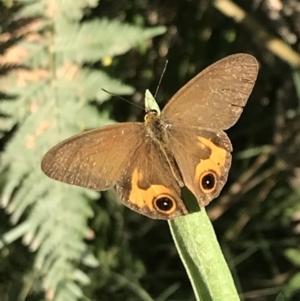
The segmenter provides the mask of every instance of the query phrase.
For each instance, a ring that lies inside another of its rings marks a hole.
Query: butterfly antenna
[[[168,62],[168,61],[167,59],[164,67],[164,68],[160,77],[160,79],[154,95],[154,98],[156,98],[158,92],[161,82],[166,70]]]
[[[113,93],[106,90],[107,89],[102,88],[100,89],[107,93],[124,101],[131,104],[132,105],[133,105],[139,108],[139,109],[143,109],[142,107],[136,104],[135,103],[124,98],[119,95]]]

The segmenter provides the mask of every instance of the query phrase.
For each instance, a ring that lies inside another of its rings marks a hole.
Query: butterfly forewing
[[[173,123],[179,123],[199,127],[214,129],[227,129],[233,125],[238,119],[244,107],[253,88],[258,72],[258,65],[257,61],[253,56],[246,54],[235,54],[227,57],[213,64],[202,71],[175,94],[167,104],[162,112],[162,118],[168,120]]]
[[[126,170],[124,166],[131,160],[134,160],[135,152],[143,142],[145,137],[144,125],[141,123],[127,123],[121,124],[113,125],[79,134],[60,143],[49,150],[43,159],[41,165],[43,172],[51,178],[66,183],[80,186],[97,190],[106,190],[115,185],[117,181]]]

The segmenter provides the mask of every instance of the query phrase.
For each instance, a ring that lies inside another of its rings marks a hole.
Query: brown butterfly
[[[175,94],[161,112],[150,92],[146,91],[146,112],[144,123],[136,122],[120,123],[81,133],[62,142],[50,149],[43,159],[41,167],[44,173],[55,180],[100,191],[109,189],[115,186],[123,203],[132,209],[151,218],[168,219],[187,214],[188,210],[181,196],[181,187],[186,186],[195,196],[200,206],[205,206],[218,196],[226,181],[231,163],[231,142],[223,131],[234,125],[240,116],[254,85],[258,72],[258,61],[250,54],[235,54],[218,61],[201,72]]]

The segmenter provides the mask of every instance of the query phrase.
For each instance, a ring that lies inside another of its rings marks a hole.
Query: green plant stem
[[[231,301],[240,300],[234,284],[233,279],[218,242],[212,225],[203,207],[199,212],[180,217],[169,221],[169,224],[174,241],[189,277],[197,300],[202,301]]]

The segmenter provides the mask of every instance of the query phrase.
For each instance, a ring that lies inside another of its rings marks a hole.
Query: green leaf
[[[285,301],[285,299],[282,293],[279,293],[275,300],[276,301]]]
[[[284,253],[285,255],[295,266],[300,267],[300,251],[298,249],[288,248],[290,249],[286,249]]]
[[[292,276],[284,287],[284,295],[286,298],[288,300],[292,298],[292,296],[299,292],[300,282],[300,272],[297,272]]]
[[[161,111],[154,97],[148,89],[147,88],[145,95],[145,104],[146,112],[151,110],[155,110],[159,115]]]
[[[200,301],[231,301],[240,300],[232,278],[231,274],[221,250],[211,223],[204,208],[201,208],[201,211],[177,218],[173,220],[169,221],[171,232],[180,256],[189,277],[197,300]]]

